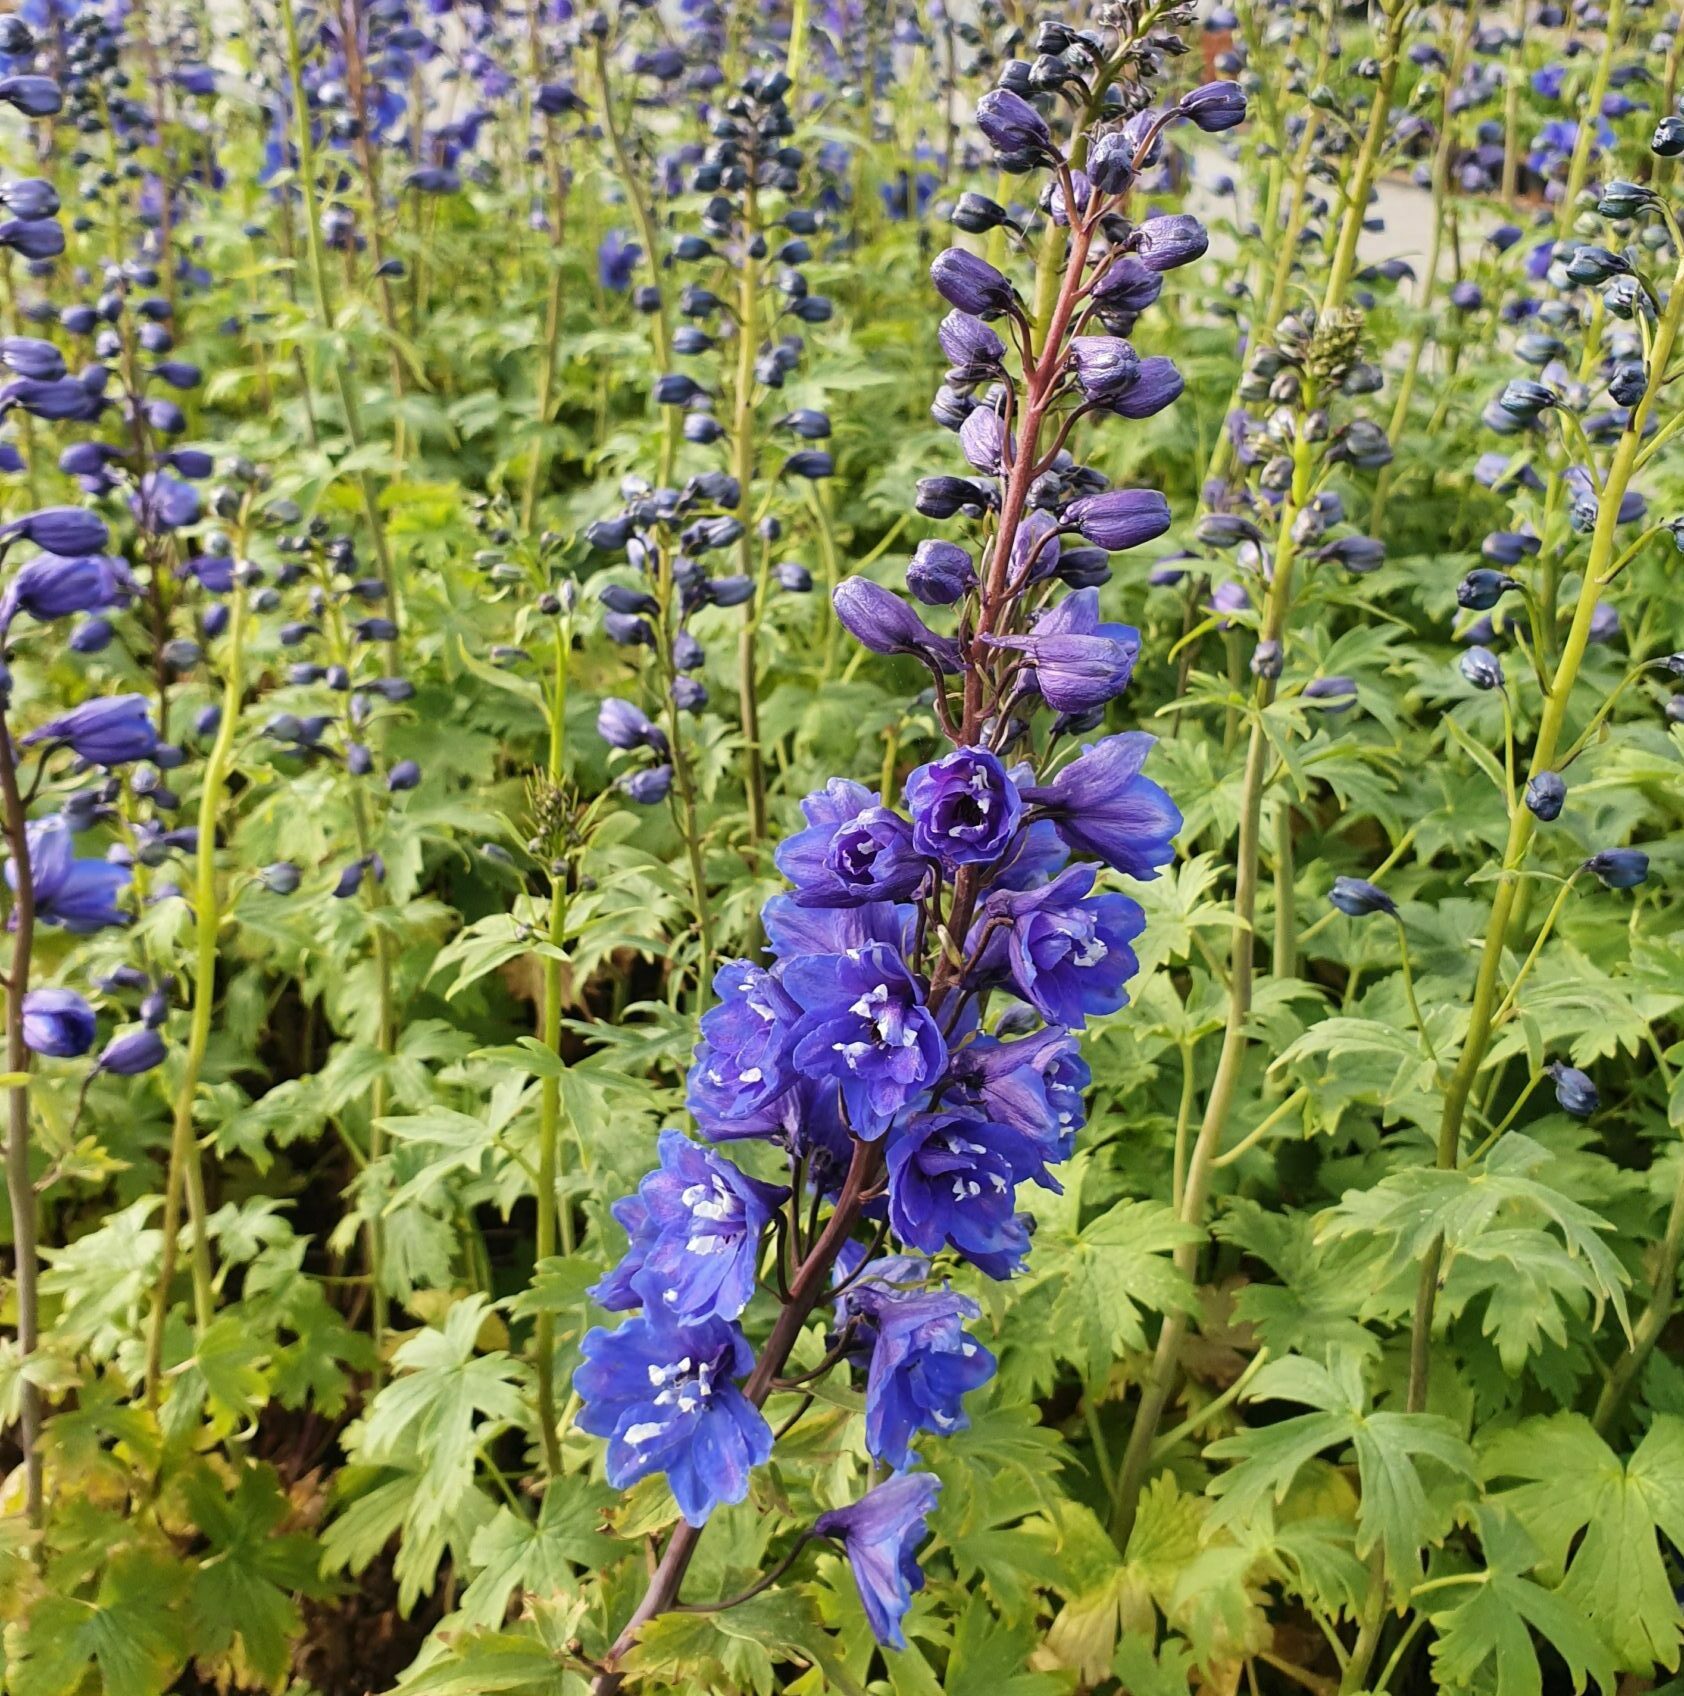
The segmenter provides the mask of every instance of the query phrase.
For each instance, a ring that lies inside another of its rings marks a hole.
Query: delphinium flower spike
[[[646,1621],[675,1604],[702,1530],[718,1507],[744,1500],[775,1442],[763,1408],[790,1393],[785,1364],[816,1311],[829,1305],[838,1342],[820,1370],[864,1370],[866,1448],[906,1478],[819,1518],[812,1532],[842,1539],[875,1632],[893,1646],[918,1575],[909,1547],[934,1499],[909,1473],[920,1435],[962,1428],[964,1395],[992,1375],[993,1358],[968,1330],[981,1309],[947,1282],[948,1255],[985,1277],[1009,1278],[1031,1253],[1016,1194],[1024,1182],[1053,1186],[1081,1118],[1080,1027],[1125,1005],[1144,914],[1126,893],[1095,888],[1103,866],[1150,879],[1171,859],[1181,814],[1142,768],[1153,739],[1137,732],[1104,736],[1062,765],[1063,737],[1095,733],[1132,674],[1139,634],[1099,618],[1094,585],[1108,575],[1105,557],[1164,532],[1170,514],[1155,491],[1114,490],[1064,448],[1083,416],[1141,416],[1172,400],[1177,387],[1089,330],[1108,269],[1143,254],[1173,264],[1200,247],[1191,230],[1120,225],[1115,191],[1077,191],[1069,169],[1047,149],[1034,155],[1074,207],[1070,257],[1039,352],[1011,280],[975,256],[952,248],[932,268],[936,287],[955,308],[942,331],[967,477],[930,477],[919,498],[925,510],[985,517],[977,568],[912,571],[957,631],[941,635],[894,593],[861,578],[838,585],[837,616],[866,648],[926,664],[949,741],[907,777],[901,803],[838,777],[803,802],[806,826],[776,851],[791,888],[762,910],[770,961],[735,960],[720,968],[689,1078],[688,1107],[709,1142],[768,1141],[783,1152],[790,1183],[772,1188],[674,1132],[662,1140],[662,1170],[616,1211],[632,1237],[627,1257],[596,1290],[598,1302],[642,1315],[584,1339],[579,1424],[608,1440],[606,1474],[617,1487],[663,1472],[682,1512],[644,1597],[607,1656],[598,1696],[620,1687],[618,1664]],[[743,1276],[788,1196],[780,1309],[758,1349],[743,1324]],[[603,734],[647,763],[675,756],[676,718],[665,734],[630,702],[603,708]],[[649,551],[655,522],[675,523],[677,501],[657,489],[596,528],[598,543]],[[659,587],[649,606],[625,602],[620,635],[670,652]],[[1146,124],[1132,144],[1149,151],[1158,131]],[[1015,349],[989,327],[1003,319]]]

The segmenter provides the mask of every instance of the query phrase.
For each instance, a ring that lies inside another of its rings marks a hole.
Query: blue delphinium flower
[[[912,840],[918,852],[949,867],[995,861],[1004,853],[1016,832],[1022,813],[1022,802],[1016,785],[997,756],[982,748],[963,747],[914,770],[907,779],[905,795],[913,819]]]
[[[713,988],[718,1001],[701,1020],[701,1038],[688,1079],[687,1104],[705,1133],[719,1141],[738,1135],[761,1135],[766,1127],[760,1115],[792,1086],[795,1076],[790,1054],[792,1035],[802,1010],[774,975],[746,960],[726,963],[715,976]]]
[[[686,1321],[737,1318],[753,1293],[762,1232],[789,1192],[749,1177],[728,1160],[671,1130],[662,1133],[658,1145],[660,1166],[640,1183],[630,1249],[618,1267],[591,1293],[606,1308],[640,1306]]]
[[[991,894],[978,911],[977,936],[993,931],[976,956],[974,970],[982,981],[1009,981],[1015,993],[1031,1005],[1051,1024],[1080,1029],[1088,1017],[1114,1013],[1127,1002],[1126,985],[1139,968],[1131,943],[1144,931],[1145,915],[1137,903],[1120,893],[1090,894],[1095,876],[1091,865],[1070,867],[1049,884],[1022,891],[1002,891]]]
[[[32,1052],[56,1058],[74,1058],[86,1053],[91,1046],[95,1035],[95,1014],[85,999],[75,991],[62,988],[42,988],[29,991],[23,998],[23,1029],[25,1043]]]
[[[650,1473],[663,1472],[683,1516],[692,1526],[704,1525],[716,1506],[745,1499],[752,1468],[770,1457],[773,1434],[760,1412],[744,1395],[737,1381],[751,1370],[754,1356],[738,1325],[715,1317],[685,1324],[652,1311],[610,1331],[593,1327],[579,1345],[584,1359],[573,1380],[581,1401],[577,1422],[582,1430],[608,1439],[606,1474],[611,1485],[624,1489]]]
[[[932,1254],[947,1245],[991,1277],[1007,1279],[1021,1267],[1029,1246],[1027,1223],[1013,1208],[1016,1183],[1037,1173],[1041,1166],[1036,1145],[1019,1131],[959,1112],[916,1113],[898,1122],[890,1132],[887,1147],[890,1223],[900,1242]]]
[[[803,957],[787,963],[782,979],[804,1012],[793,1033],[792,1060],[808,1076],[833,1078],[839,1083],[849,1122],[856,1135],[874,1139],[916,1097],[936,1085],[946,1062],[946,1048],[940,1026],[925,1004],[923,991],[897,953],[880,943],[847,953]]]
[[[912,1459],[911,1441],[920,1430],[946,1435],[969,1426],[962,1398],[993,1376],[995,1357],[965,1330],[965,1322],[981,1316],[976,1302],[945,1289],[909,1291],[869,1291],[863,1287],[855,1293],[855,1307],[868,1314],[875,1331],[866,1391],[866,1445],[873,1457],[899,1470]]]
[[[879,796],[858,784],[833,778],[823,789],[806,797],[801,805],[809,827],[782,842],[775,852],[775,864],[793,886],[793,899],[801,906],[824,907],[856,906],[875,901],[905,901],[920,893],[930,882],[931,866],[915,845],[913,827],[899,815],[881,805]]]
[[[923,1575],[913,1552],[926,1535],[926,1523],[935,1506],[941,1485],[933,1475],[907,1473],[891,1478],[848,1507],[827,1512],[814,1523],[814,1535],[840,1540],[852,1570],[862,1605],[877,1642],[899,1650],[905,1647],[902,1623],[913,1594],[923,1587]]]
[[[54,815],[27,825],[26,839],[38,920],[79,934],[128,923],[128,915],[115,903],[132,878],[128,867],[101,860],[78,858],[74,853],[72,830],[62,816]],[[16,866],[8,859],[5,869],[6,883],[16,890]]]
[[[1057,773],[1052,782],[1026,789],[1023,797],[1033,810],[1050,819],[1073,853],[1099,859],[1112,868],[1139,879],[1151,879],[1173,858],[1173,840],[1181,827],[1182,815],[1163,788],[1144,776],[1142,768],[1155,739],[1142,731],[1114,735],[1089,748]]]

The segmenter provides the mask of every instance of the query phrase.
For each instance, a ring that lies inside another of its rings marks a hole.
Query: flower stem
[[[200,796],[196,845],[194,911],[196,964],[189,1038],[174,1107],[169,1175],[166,1188],[162,1258],[152,1311],[145,1370],[146,1405],[157,1406],[170,1287],[174,1277],[182,1191],[185,1187],[192,1233],[190,1260],[197,1330],[201,1335],[214,1318],[214,1283],[206,1229],[207,1209],[202,1168],[194,1131],[194,1107],[211,1029],[216,990],[217,948],[221,917],[215,865],[217,824],[225,797],[243,698],[247,592],[236,570],[217,733],[206,761]]]
[[[738,276],[737,358],[733,391],[733,474],[740,493],[736,515],[743,530],[736,544],[739,571],[745,576],[755,576],[752,487],[756,464],[755,361],[759,338],[761,263],[753,256],[761,219],[753,169],[744,188],[742,245]],[[738,676],[743,742],[744,785],[750,845],[759,845],[767,834],[767,806],[761,741],[757,664],[757,638],[765,586],[761,583],[748,604],[739,638]]]
[[[20,1376],[20,1445],[24,1459],[26,1520],[32,1528],[41,1527],[43,1505],[43,1466],[40,1448],[43,1397],[26,1368],[39,1342],[38,1245],[38,1203],[29,1175],[30,1122],[27,1081],[17,1081],[7,1089],[6,1177],[12,1224],[16,1290],[16,1331]],[[13,944],[6,988],[6,1064],[13,1079],[25,1079],[32,1055],[24,1040],[23,1002],[28,990],[36,923],[36,904],[27,837],[25,806],[18,781],[15,752],[9,726],[0,719],[0,801],[4,810],[4,832],[10,851],[15,887],[13,906]]]
[[[535,1276],[556,1252],[558,1231],[563,1252],[570,1256],[574,1249],[571,1213],[558,1208],[557,1189],[559,1161],[560,1079],[547,1071],[540,1081],[539,1163],[536,1201]],[[551,891],[547,937],[549,948],[542,960],[542,1042],[559,1060],[562,1004],[562,962],[555,953],[565,945],[569,868],[563,863],[550,867]],[[545,1464],[550,1477],[559,1477],[562,1468],[555,1397],[555,1315],[546,1305],[538,1310],[534,1337],[538,1407]],[[558,787],[564,778],[569,627],[565,621],[557,627],[551,694],[547,773],[551,787]]]
[[[312,134],[303,73],[302,53],[292,0],[280,0],[294,113],[294,139],[299,161],[299,184],[304,206],[304,224],[319,326],[324,334],[331,333],[336,320],[320,234]],[[357,482],[380,573],[390,599],[394,621],[402,623],[402,589],[388,542],[373,475],[365,468],[357,473]],[[345,420],[346,435],[353,452],[363,447],[365,440],[354,372],[346,358],[335,356],[332,361],[335,382]],[[394,673],[397,669],[395,651],[388,649]]]

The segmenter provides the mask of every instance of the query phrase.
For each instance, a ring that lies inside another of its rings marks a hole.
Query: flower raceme
[[[938,335],[948,366],[933,416],[956,435],[960,466],[919,480],[918,512],[981,525],[976,546],[928,537],[906,565],[907,597],[860,575],[833,590],[837,620],[868,651],[925,667],[946,746],[927,750],[896,798],[836,776],[802,801],[803,824],[774,849],[789,888],[762,907],[766,955],[720,966],[687,1081],[686,1103],[704,1142],[663,1132],[659,1168],[614,1209],[630,1247],[594,1292],[601,1305],[637,1315],[586,1337],[576,1378],[581,1428],[607,1438],[606,1475],[617,1488],[663,1472],[689,1529],[676,1530],[638,1619],[672,1605],[699,1528],[719,1509],[745,1500],[774,1442],[761,1406],[822,1372],[864,1373],[864,1446],[896,1475],[852,1505],[820,1513],[790,1555],[815,1536],[842,1543],[877,1639],[893,1647],[921,1576],[914,1553],[936,1504],[934,1482],[915,1473],[918,1441],[964,1428],[965,1397],[993,1375],[995,1359],[975,1333],[983,1310],[955,1281],[1014,1277],[1032,1253],[1022,1185],[1053,1187],[1083,1123],[1088,1071],[1074,1033],[1125,1006],[1145,914],[1109,877],[1152,879],[1171,861],[1181,813],[1144,769],[1154,738],[1102,726],[1135,671],[1141,635],[1100,611],[1109,557],[1165,534],[1172,515],[1156,489],[1115,489],[1064,446],[1076,422],[1115,429],[1173,403],[1182,381],[1169,359],[1141,359],[1124,336],[1176,268],[1200,257],[1206,237],[1195,219],[1162,216],[1133,227],[1112,216],[1170,120],[1227,128],[1244,105],[1227,85],[1109,132],[1100,171],[1067,181],[1050,125],[1022,89],[999,89],[979,107],[978,122],[1005,170],[1059,169],[1049,215],[1071,232],[1057,342],[1023,363],[1033,338],[1013,279],[962,247],[939,255],[931,279],[950,308]],[[625,702],[606,703],[600,728],[614,747],[660,749],[659,732]],[[793,1384],[781,1377],[797,1338],[817,1318],[830,1338],[822,1366]],[[782,1314],[758,1353],[750,1338],[775,1270]],[[636,623],[648,610],[628,602],[610,615]],[[1098,737],[1072,751],[1073,731]]]

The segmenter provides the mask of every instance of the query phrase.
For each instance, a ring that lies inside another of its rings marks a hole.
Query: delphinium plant
[[[595,1300],[638,1316],[585,1337],[576,1378],[581,1428],[607,1438],[611,1484],[664,1473],[680,1515],[643,1597],[602,1657],[596,1690],[615,1690],[642,1632],[676,1605],[706,1524],[718,1506],[740,1502],[835,1373],[864,1372],[866,1451],[896,1476],[792,1532],[770,1573],[715,1609],[760,1596],[817,1538],[850,1556],[866,1616],[879,1640],[898,1647],[935,1484],[912,1470],[914,1437],[964,1425],[963,1395],[988,1379],[992,1357],[965,1327],[981,1310],[951,1285],[946,1254],[994,1279],[1019,1271],[1032,1247],[1016,1192],[1028,1181],[1052,1188],[1079,1122],[1084,1068],[1074,1031],[1124,1004],[1144,915],[1126,894],[1094,890],[1100,869],[1149,879],[1169,860],[1180,813],[1142,769],[1152,739],[1127,731],[1075,748],[1129,684],[1139,634],[1099,619],[1093,582],[1107,575],[1106,557],[1163,534],[1169,510],[1156,490],[1111,488],[1072,459],[1065,444],[1089,414],[1149,412],[1174,386],[1095,322],[1112,271],[1152,276],[1202,252],[1203,234],[1191,220],[1123,220],[1126,192],[1168,124],[1241,103],[1236,91],[1213,86],[1102,135],[1092,156],[1099,175],[1073,170],[1035,107],[1008,89],[984,97],[977,123],[1013,168],[1043,172],[1071,227],[1072,247],[1040,345],[1023,299],[1006,275],[961,247],[940,254],[931,275],[953,311],[941,326],[961,443],[974,475],[931,475],[920,487],[925,512],[989,516],[976,559],[957,542],[926,542],[907,568],[913,598],[957,609],[957,635],[938,634],[903,598],[863,577],[844,581],[833,596],[840,621],[869,650],[913,658],[928,671],[948,748],[909,773],[900,812],[864,786],[837,778],[802,804],[807,823],[776,855],[792,887],[763,911],[771,964],[737,960],[721,969],[689,1081],[688,1106],[709,1143],[773,1143],[787,1182],[772,1183],[676,1131],[662,1138],[661,1166],[617,1212],[632,1241]],[[770,1333],[754,1345],[756,1295],[766,1280]],[[810,1322],[826,1310],[824,1343]]]

